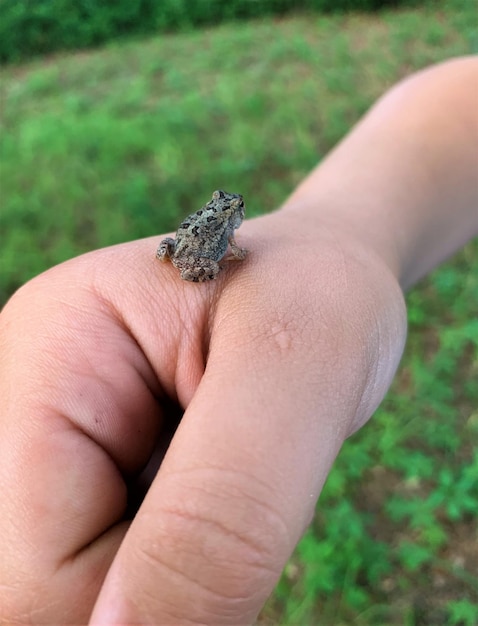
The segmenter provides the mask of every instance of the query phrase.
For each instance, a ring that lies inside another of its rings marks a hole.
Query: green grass
[[[300,15],[280,20],[264,20],[110,46],[100,51],[58,56],[2,70],[0,148],[1,303],[22,283],[51,265],[95,247],[173,230],[181,218],[219,187],[243,192],[250,216],[275,208],[384,90],[415,69],[451,56],[478,51],[474,3],[455,0],[413,10],[336,16]],[[478,244],[474,242],[420,285],[408,296],[410,333],[406,355],[391,391],[370,424],[346,443],[325,488],[315,521],[294,554],[274,595],[261,615],[260,624],[299,626],[329,626],[471,626],[478,621],[478,561],[476,529],[478,506],[478,384]]]

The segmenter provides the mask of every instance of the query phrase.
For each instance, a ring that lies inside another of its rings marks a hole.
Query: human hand
[[[0,316],[0,486],[2,494],[0,585],[1,618],[8,623],[86,623],[93,608],[92,624],[171,623],[250,624],[274,585],[285,562],[310,519],[323,482],[343,439],[369,417],[386,391],[402,351],[406,331],[403,299],[397,282],[408,287],[477,232],[475,83],[478,70],[476,58],[463,58],[426,70],[391,90],[333,153],[303,182],[282,211],[244,224],[238,241],[251,251],[246,260],[222,273],[216,281],[200,285],[181,282],[174,268],[156,263],[153,257],[157,241],[143,240],[85,255],[47,272],[18,291]],[[162,424],[173,402],[187,410],[142,505],[130,525],[127,519],[128,487],[157,450]]]
[[[384,395],[400,357],[406,334],[402,294],[390,269],[362,241],[331,223],[299,223],[292,214],[280,212],[244,223],[237,240],[251,251],[243,263],[229,265],[215,281],[198,285],[181,281],[174,267],[153,261],[157,238],[138,241],[90,253],[45,272],[18,291],[2,312],[0,366],[0,483],[3,496],[0,524],[0,603],[6,623],[63,624],[87,623],[94,606],[92,624],[250,624],[273,588],[289,555],[309,522],[326,475],[345,437],[366,421]],[[172,402],[186,409],[165,459],[132,523],[126,521],[127,487],[151,457]]]

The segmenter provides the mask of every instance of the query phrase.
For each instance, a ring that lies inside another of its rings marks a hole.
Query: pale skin
[[[153,262],[159,236],[90,253],[54,268],[25,285],[11,299],[0,316],[0,598],[2,624],[202,624],[226,626],[252,623],[276,582],[285,563],[310,520],[323,483],[344,439],[368,420],[392,381],[405,341],[406,317],[402,292],[478,232],[478,125],[477,112],[478,60],[465,57],[425,70],[392,89],[275,213],[245,222],[235,237],[250,253],[242,263],[229,264],[216,280],[200,285],[181,281],[173,266]],[[121,521],[126,501],[125,477],[139,471],[150,456],[172,399],[186,409],[182,422],[133,522]]]

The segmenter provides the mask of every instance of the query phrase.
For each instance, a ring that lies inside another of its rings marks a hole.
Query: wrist
[[[476,116],[476,81],[478,77],[478,61],[466,58],[447,62],[418,73],[391,89],[351,132],[304,181],[287,201],[285,210],[292,210],[299,218],[331,223],[359,239],[382,258],[403,287],[407,288],[459,248],[478,232],[478,189],[476,178],[478,124]]]
[[[393,229],[386,219],[373,219],[373,204],[338,196],[333,190],[329,190],[323,186],[313,195],[309,193],[307,179],[285,203],[280,212],[283,218],[294,223],[303,233],[307,233],[307,237],[315,240],[317,244],[327,242],[340,248],[343,254],[367,259],[366,264],[382,265],[396,283],[400,284],[402,260]]]

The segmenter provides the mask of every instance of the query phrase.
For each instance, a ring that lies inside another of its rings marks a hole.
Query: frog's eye
[[[214,190],[212,197],[214,200],[218,200],[219,199],[224,198],[224,191],[220,190],[216,190],[215,192]]]

